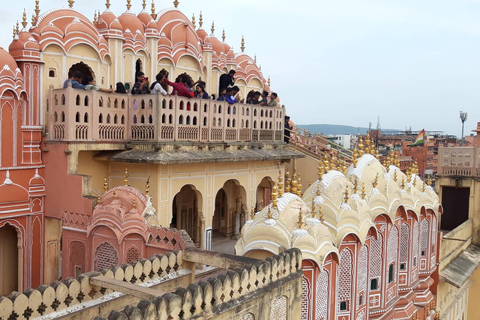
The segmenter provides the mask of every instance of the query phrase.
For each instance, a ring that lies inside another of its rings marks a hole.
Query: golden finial
[[[358,152],[356,147],[353,151],[352,164],[353,162],[354,168],[355,168],[357,164],[358,160]]]
[[[395,166],[400,167],[399,153],[395,152],[394,151]]]
[[[441,314],[439,310],[437,310],[435,316],[437,320],[441,320],[440,319]]]
[[[36,19],[35,14],[32,13],[32,20],[31,21],[32,27],[34,27],[36,23]]]
[[[114,188],[113,193],[113,198],[116,198],[116,191]]]
[[[144,11],[146,8],[146,0],[142,0],[142,7]]]
[[[298,190],[298,183],[297,179],[296,170],[294,170],[293,173],[291,184],[291,193],[296,194],[297,194]]]
[[[412,175],[413,180],[412,184],[414,188],[416,186],[417,176],[416,175]]]
[[[19,22],[17,20],[16,25],[16,34],[18,35],[20,32],[19,26]]]
[[[360,157],[363,156],[364,152],[364,147],[363,140],[360,136],[359,144],[358,145],[359,155]]]
[[[27,24],[27,18],[26,11],[25,8],[23,13],[22,20],[22,25],[24,29],[26,28]]]
[[[422,192],[425,193],[426,189],[426,185],[424,182],[422,185]]]
[[[342,160],[342,172],[346,177],[347,173],[347,162],[344,160]]]
[[[405,187],[405,177],[402,177],[402,179],[401,188],[404,189]]]
[[[299,211],[298,220],[297,225],[298,229],[301,229],[303,225],[302,209],[300,206]]]
[[[302,197],[302,189],[301,176],[299,172],[298,174],[298,181],[297,192],[297,196]]]
[[[132,200],[132,205],[134,209],[136,208],[137,204],[135,199]]]
[[[127,186],[128,184],[128,171],[126,167],[124,175],[124,186]]]
[[[150,186],[149,183],[149,179],[148,177],[145,185],[145,196],[148,196],[149,194],[149,190]]]
[[[196,29],[196,21],[195,16],[193,13],[192,20],[193,29]]]
[[[268,219],[272,219],[273,218],[271,210],[270,211],[270,206],[268,206],[267,211],[267,217]]]
[[[35,12],[37,19],[39,16],[40,11],[39,6],[39,0],[35,0]]]
[[[282,197],[284,193],[284,189],[283,180],[280,169],[279,171],[278,184],[278,188],[279,196]]]
[[[211,32],[213,34],[215,30],[214,21],[212,21]]]
[[[16,34],[16,29],[14,24],[13,26],[13,38],[15,38]]]
[[[73,8],[73,5],[75,1],[73,0],[68,0],[69,8]]]
[[[131,0],[127,0],[127,6],[126,4],[127,8],[127,11],[129,11],[131,7]]]
[[[432,185],[432,180],[430,174],[427,179],[427,185],[430,186]]]
[[[101,200],[101,196],[102,195],[98,194],[97,199],[97,205],[100,204]]]
[[[254,62],[256,65],[257,61],[256,54],[254,54]]]
[[[324,173],[323,161],[319,160],[318,165],[318,179],[321,180]]]
[[[352,176],[353,184],[353,194],[356,194],[358,190],[358,179],[354,176]]]
[[[226,29],[223,29],[222,36],[222,42],[225,42],[226,37],[225,30]]]
[[[314,218],[315,218],[315,205],[314,198],[312,198],[311,205],[311,217]]]
[[[251,220],[254,220],[255,215],[255,211],[253,206],[252,205],[250,216]]]
[[[278,191],[276,183],[274,182],[272,190],[272,195],[271,193],[272,199],[272,205],[274,209],[277,209],[277,199],[278,195],[277,191]]]
[[[324,166],[323,164],[324,169],[324,173],[328,172],[330,169],[330,163],[329,159],[330,155],[327,153],[325,153],[323,162]]]
[[[378,171],[377,173],[374,180],[373,185],[372,183],[373,188],[376,188],[378,184]]]
[[[245,46],[244,36],[242,34],[241,45],[241,52],[244,52]]]
[[[179,2],[180,1],[176,0],[173,2],[175,8],[177,8],[179,3]]]
[[[199,28],[201,29],[203,24],[203,20],[202,11],[200,11],[199,22]]]
[[[106,0],[106,5],[105,3],[106,6],[107,11],[109,9],[111,4],[110,5],[110,0]]]
[[[322,206],[320,205],[318,205],[318,213],[320,222],[322,223],[324,222],[323,213]]]
[[[289,176],[289,173],[288,168],[285,174],[285,192],[289,193],[290,191],[291,193],[291,180]]]
[[[94,14],[93,23],[96,24],[97,22],[97,11],[95,11]]]
[[[394,173],[393,178],[394,182],[397,182],[397,171],[398,170],[394,169]]]
[[[108,185],[107,179],[105,176],[104,181],[104,186],[103,186],[105,194],[107,192],[109,188]]]
[[[368,131],[365,139],[365,153],[368,154],[370,153],[370,141],[371,143],[369,133]]]
[[[269,75],[268,78],[267,83],[270,88],[271,85],[271,80]]]
[[[157,16],[156,11],[154,0],[152,0],[151,7],[151,15],[153,19],[156,19]],[[195,26],[194,27],[195,29]]]
[[[379,157],[379,152],[378,148],[375,148],[375,156],[377,160],[381,159]]]
[[[362,183],[362,187],[361,196],[362,199],[365,199],[366,195],[365,185],[366,184]]]
[[[344,202],[347,203],[348,203],[349,198],[349,194],[348,185],[345,190],[344,197]]]

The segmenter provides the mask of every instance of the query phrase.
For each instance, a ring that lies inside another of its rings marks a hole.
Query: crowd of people
[[[196,81],[189,75],[185,73],[180,74],[173,82],[168,79],[168,73],[164,68],[156,75],[154,83],[150,83],[149,79],[144,73],[140,71],[135,74],[135,82],[132,87],[130,94],[160,94],[166,96],[168,95],[168,87],[172,87],[171,95],[177,95],[182,97],[206,99],[211,99],[219,101],[225,101],[230,104],[238,103],[254,104],[254,105],[278,107],[278,95],[273,91],[270,96],[268,91],[259,92],[252,89],[244,100],[240,95],[240,89],[235,83],[235,70],[231,70],[227,73],[221,75],[219,79],[219,87],[218,98],[215,94],[209,95],[206,90],[206,83],[200,78]],[[116,83],[116,89],[105,89],[97,86],[92,76],[85,76],[79,71],[75,71],[70,78],[64,82],[64,88],[68,88],[69,82],[75,89],[94,90],[105,92],[112,92],[124,94],[128,92],[129,87],[120,82]]]

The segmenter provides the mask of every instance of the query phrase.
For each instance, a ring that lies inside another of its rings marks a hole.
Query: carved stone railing
[[[265,106],[249,105],[239,103],[231,105],[225,102],[211,100],[188,98],[175,96],[118,94],[95,91],[86,91],[72,88],[60,89],[51,89],[47,99],[49,140],[118,142],[133,141],[159,141],[163,142],[178,141],[216,142],[283,141],[284,109]]]
[[[445,176],[461,176],[476,177],[480,176],[480,150],[475,147],[447,147],[439,146],[438,163],[438,174]]]

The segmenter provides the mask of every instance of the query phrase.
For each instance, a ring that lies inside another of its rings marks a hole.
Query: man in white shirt
[[[151,89],[151,94],[155,94],[160,93],[165,96],[168,95],[168,94],[162,86],[164,79],[163,75],[159,73],[159,74],[156,75],[156,82],[154,85],[152,91]]]

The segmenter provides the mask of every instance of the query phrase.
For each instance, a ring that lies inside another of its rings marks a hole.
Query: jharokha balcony
[[[72,88],[58,89],[51,87],[47,101],[49,140],[64,141],[115,142],[138,141],[163,142],[189,141],[198,142],[283,142],[284,109],[265,106],[249,105],[238,103],[231,105],[226,102],[175,96],[118,94],[95,91],[86,91]]]
[[[455,176],[476,177],[480,177],[480,149],[474,146],[464,147],[441,147],[439,148],[438,167],[438,175],[445,176]]]

